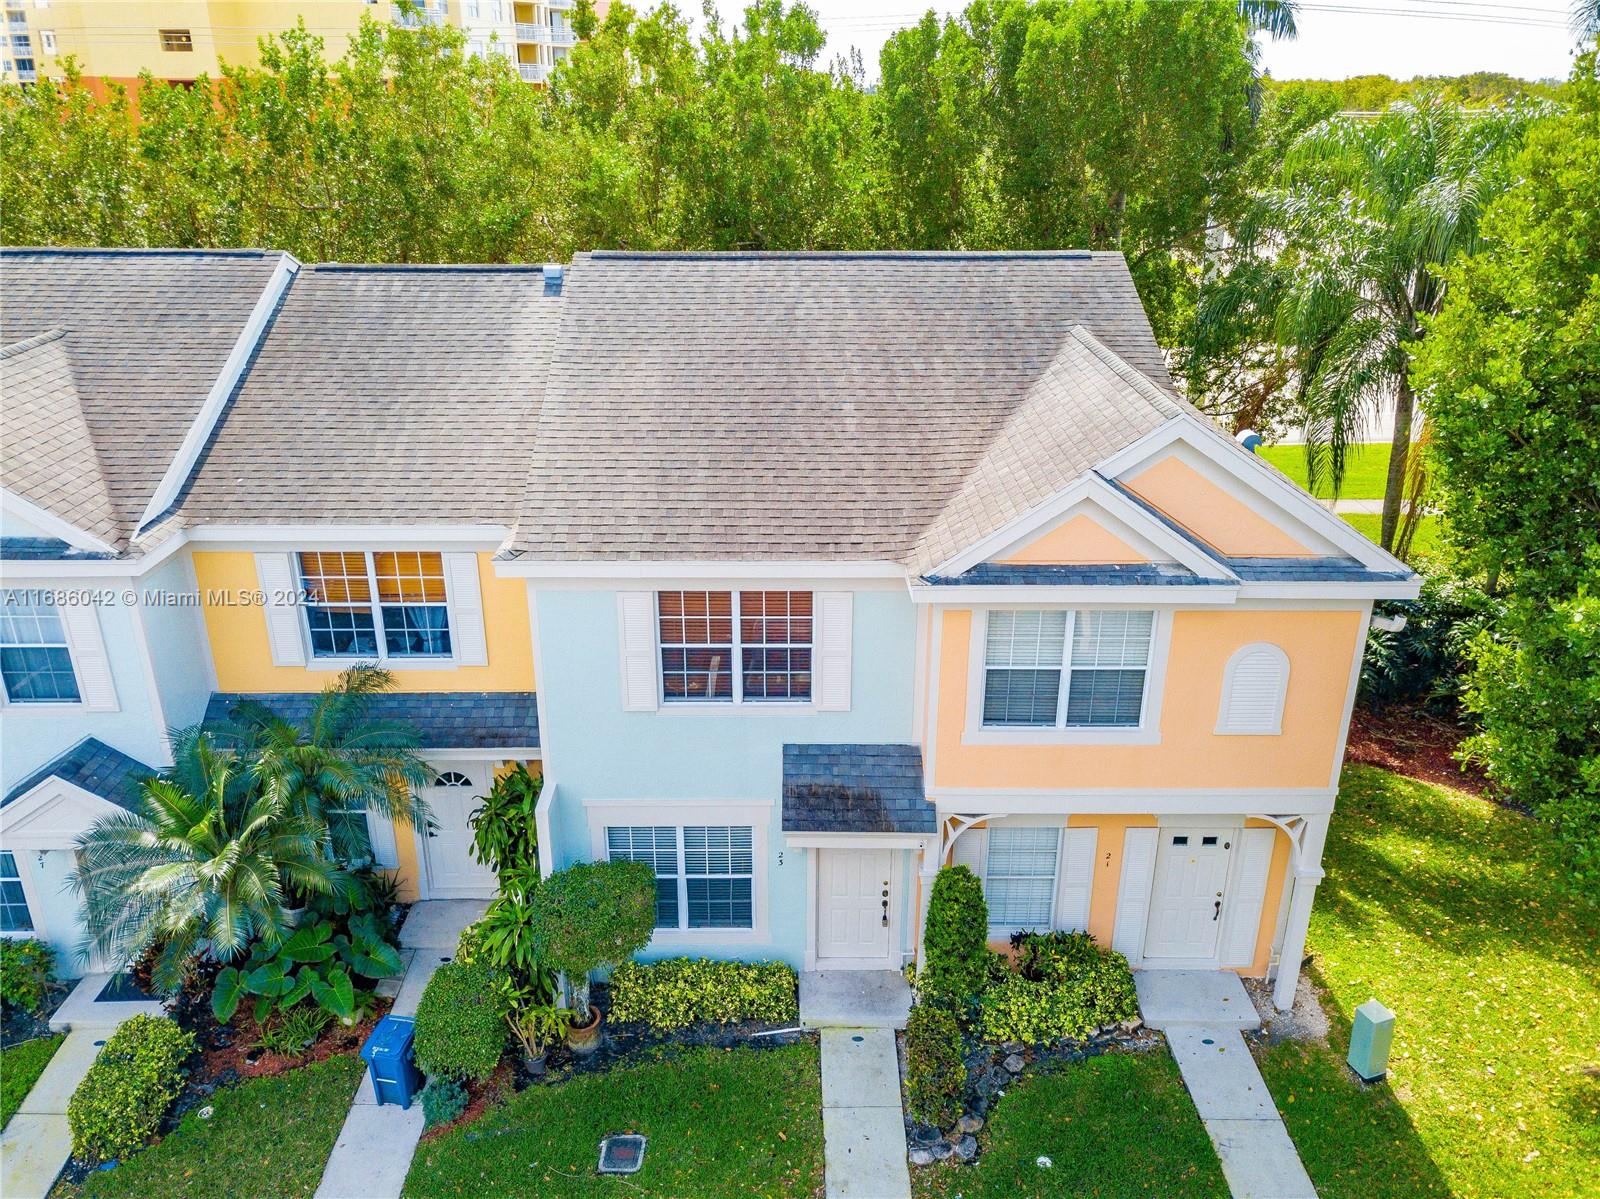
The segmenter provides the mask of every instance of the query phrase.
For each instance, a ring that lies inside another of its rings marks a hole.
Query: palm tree
[[[190,729],[176,736],[174,769],[142,784],[141,810],[108,817],[95,824],[77,842],[78,865],[70,881],[82,899],[88,947],[116,961],[159,944],[152,981],[167,992],[180,985],[186,963],[203,948],[222,961],[235,958],[257,939],[275,944],[285,933],[284,907],[287,893],[352,894],[356,882],[325,855],[325,829],[320,822],[294,810],[281,789],[253,787],[242,776],[240,762],[202,730]]]
[[[416,791],[431,781],[433,773],[419,755],[417,731],[404,723],[373,718],[373,699],[394,686],[393,675],[374,665],[361,664],[344,671],[319,695],[303,725],[286,721],[258,701],[242,700],[230,714],[233,724],[217,729],[217,734],[236,747],[255,782],[284,796],[291,810],[326,826],[335,858],[352,862],[371,854],[363,823],[345,818],[343,813],[366,810],[424,831],[432,827],[431,811]]]
[[[1334,117],[1308,130],[1289,148],[1278,184],[1263,195],[1238,232],[1226,270],[1202,298],[1198,319],[1202,330],[1252,323],[1240,314],[1255,312],[1261,326],[1289,356],[1295,377],[1295,404],[1304,428],[1311,486],[1328,477],[1336,492],[1343,480],[1348,449],[1357,443],[1384,401],[1393,401],[1395,420],[1381,528],[1381,544],[1393,549],[1406,487],[1415,403],[1408,379],[1409,350],[1425,333],[1425,320],[1438,312],[1445,290],[1439,267],[1478,248],[1478,217],[1509,180],[1507,147],[1515,143],[1533,112],[1528,108],[1472,113],[1427,95],[1368,120]]]
[[[1276,39],[1294,39],[1297,35],[1295,0],[1238,0],[1238,12],[1251,30],[1265,32]]]

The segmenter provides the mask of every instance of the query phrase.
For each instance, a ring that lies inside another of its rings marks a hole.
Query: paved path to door
[[[4,1199],[45,1199],[70,1155],[71,1136],[66,1113],[68,1102],[108,1037],[124,1021],[138,1014],[163,1015],[163,1005],[155,1001],[107,1002],[96,998],[111,979],[107,973],[86,974],[51,1019],[51,1029],[69,1032],[0,1137],[0,1196]]]
[[[1142,1017],[1147,1025],[1163,1032],[1217,1153],[1233,1199],[1317,1199],[1317,1193],[1305,1171],[1273,1099],[1240,1032],[1259,1027],[1259,1018],[1237,975],[1226,971],[1142,971],[1135,975]]]
[[[803,974],[800,983],[801,1024],[820,1029],[826,1199],[909,1199],[910,1187],[895,1029],[905,1027],[911,996],[903,975],[888,971],[826,971]]]
[[[315,1199],[398,1199],[424,1125],[422,1106],[415,1100],[409,1109],[377,1104],[370,1076],[365,1073],[317,1189]],[[483,901],[437,900],[414,904],[401,931],[400,945],[408,960],[391,1012],[396,1015],[413,1016],[425,986],[436,969],[453,956],[461,930],[482,915],[486,905]]]

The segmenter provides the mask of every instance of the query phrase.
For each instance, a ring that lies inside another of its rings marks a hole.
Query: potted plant
[[[530,923],[542,962],[566,976],[573,986],[576,1013],[566,1038],[575,1055],[591,1054],[600,1044],[601,1014],[590,1002],[589,974],[620,964],[650,942],[655,922],[655,879],[652,867],[628,860],[578,864],[551,875],[531,897]]]
[[[569,1031],[574,1014],[571,1010],[555,1006],[548,994],[540,994],[536,988],[519,985],[509,976],[501,975],[498,992],[502,1007],[502,1014],[521,1047],[528,1070],[536,1078],[546,1072],[548,1051]]]

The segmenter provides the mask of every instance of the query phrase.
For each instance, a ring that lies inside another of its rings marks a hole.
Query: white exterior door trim
[[[1158,837],[1163,840],[1178,829],[1222,835],[1230,844],[1216,946],[1211,956],[1197,958],[1145,957],[1142,944],[1139,959],[1129,962],[1134,969],[1223,969],[1223,958],[1239,905],[1235,900],[1240,890],[1240,872],[1243,863],[1242,838],[1245,828],[1243,818],[1164,816],[1159,818]],[[1149,939],[1149,922],[1155,918],[1154,896],[1159,881],[1161,840],[1157,842],[1157,862],[1152,867],[1146,914],[1145,944]]]
[[[844,846],[808,849],[807,854],[807,925],[805,959],[805,970],[831,969],[842,970],[899,970],[904,962],[902,916],[904,901],[904,851],[898,847],[863,844],[856,846]],[[887,854],[889,861],[889,900],[886,948],[882,957],[838,959],[824,957],[819,954],[819,908],[822,901],[820,858],[824,854],[843,854],[880,849]]]
[[[438,835],[424,836],[418,831],[419,899],[441,899],[452,898],[483,899],[492,898],[497,890],[494,874],[471,860],[471,869],[482,871],[486,878],[481,884],[439,883],[441,865],[438,861],[442,849]],[[455,791],[475,797],[483,795],[493,783],[494,760],[484,759],[468,763],[454,762],[448,768],[468,775],[473,781],[474,787],[447,788],[429,787],[426,797],[431,801],[442,792]]]

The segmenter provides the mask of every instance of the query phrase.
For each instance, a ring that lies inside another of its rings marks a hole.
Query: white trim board
[[[78,837],[100,819],[126,814],[126,809],[52,774],[0,810],[0,847],[14,851],[72,850]]]
[[[653,580],[663,589],[671,589],[670,582],[677,579],[694,580],[704,585],[705,580],[739,580],[747,584],[754,580],[828,579],[839,580],[904,580],[908,572],[900,563],[878,560],[865,561],[767,560],[745,562],[734,560],[597,560],[575,561],[516,558],[495,560],[495,571],[502,576],[568,581],[595,580]]]
[[[78,549],[100,553],[117,553],[112,545],[20,495],[7,487],[0,487],[0,509],[11,512],[16,518],[39,528]]]
[[[1230,818],[1264,814],[1307,815],[1328,813],[1333,810],[1337,787],[1294,789],[1119,789],[1025,790],[929,788],[928,797],[935,805],[940,818],[975,813],[1002,815],[1141,815]]]

